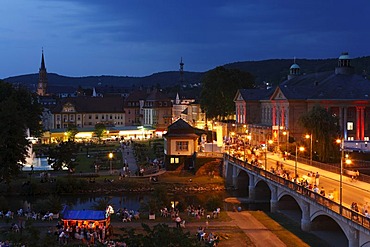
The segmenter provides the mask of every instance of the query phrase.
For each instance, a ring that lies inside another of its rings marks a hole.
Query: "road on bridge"
[[[342,204],[347,207],[351,206],[352,202],[356,202],[358,204],[360,212],[363,213],[363,209],[366,202],[370,205],[370,184],[360,181],[352,181],[352,179],[348,177],[343,175],[342,180]],[[319,188],[324,187],[326,194],[330,192],[334,192],[335,196],[334,200],[339,203],[340,179],[340,174],[335,173],[320,169],[316,167],[301,163],[297,162],[297,169],[299,176],[306,175],[310,172],[318,173],[320,174],[319,183]],[[291,171],[291,174],[294,174],[295,166],[295,160],[284,160],[276,154],[270,153],[267,155],[268,161],[268,167],[276,167],[276,162],[283,163],[285,168]],[[313,177],[311,184],[315,184]]]

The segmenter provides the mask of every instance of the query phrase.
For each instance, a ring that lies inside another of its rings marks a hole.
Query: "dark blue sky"
[[[0,11],[0,47],[2,58],[0,64],[0,78],[38,72],[43,46],[47,71],[69,76],[106,75],[143,76],[158,72],[179,70],[179,58],[183,57],[186,71],[205,71],[223,64],[240,61],[254,61],[275,58],[326,58],[336,58],[344,51],[348,51],[353,58],[370,55],[370,13],[370,1],[366,0],[346,1],[342,0],[312,0],[308,1],[284,0],[157,0],[3,0]]]

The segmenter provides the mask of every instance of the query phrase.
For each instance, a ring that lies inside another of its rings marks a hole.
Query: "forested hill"
[[[287,79],[287,75],[289,74],[289,70],[290,66],[294,63],[294,59],[270,59],[272,60],[255,61],[241,62],[237,62],[225,65],[223,67],[230,68],[235,68],[252,73],[255,77],[256,83],[261,83],[265,81],[272,83],[275,85]],[[338,62],[338,58],[333,59],[320,59],[316,60],[310,59],[296,59],[295,62],[300,66],[302,74],[309,74],[317,72],[334,71],[335,67],[336,67]],[[369,56],[352,59],[351,64],[355,68],[356,74],[362,74],[370,71],[370,56]]]
[[[114,76],[106,76],[68,77],[52,73],[48,73],[48,78],[49,84],[60,86],[87,87],[104,86],[125,87],[130,88],[142,86],[151,86],[170,87],[180,84],[180,73],[177,71],[171,71],[167,72],[159,72],[148,76],[142,77]],[[276,85],[286,79],[290,66],[294,63],[293,59],[272,59],[270,60],[238,62],[222,65],[227,68],[235,68],[252,73],[255,77],[257,85],[265,81]],[[318,60],[308,59],[296,59],[296,63],[301,67],[301,73],[307,74],[325,71],[333,71],[337,64],[338,58],[331,59],[322,59]],[[33,74],[23,75],[6,78],[4,80],[11,83],[18,83],[33,87],[38,83],[38,73]],[[366,73],[366,71],[370,71],[370,56],[354,58],[351,63],[358,74]],[[184,72],[184,84],[190,84],[199,83],[205,72]]]

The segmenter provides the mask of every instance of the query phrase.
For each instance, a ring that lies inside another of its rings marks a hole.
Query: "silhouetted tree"
[[[32,136],[38,137],[42,134],[41,117],[42,109],[35,96],[25,89],[21,87],[14,88],[11,84],[0,81],[0,137],[0,181],[4,180],[9,184],[12,179],[19,174],[21,168],[26,161],[26,157],[28,154],[29,141],[26,139],[27,135],[27,129],[29,129]]]
[[[49,149],[48,157],[48,164],[51,165],[54,170],[61,170],[64,168],[68,168],[68,170],[73,171],[76,165],[77,165],[76,160],[76,153],[78,152],[78,148],[77,144],[71,141],[67,141],[69,142],[62,142],[57,145],[54,147]]]
[[[333,157],[338,157],[339,153],[338,151],[338,147],[335,142],[338,136],[339,132],[339,125],[338,118],[330,113],[324,108],[320,106],[314,106],[310,111],[300,117],[299,122],[305,129],[307,133],[312,134],[313,149],[317,154],[319,161],[328,162],[333,161]]]
[[[241,71],[237,69],[227,69],[223,67],[218,67],[206,73],[202,80],[202,88],[200,100],[201,107],[207,115],[207,118],[214,118],[219,120],[223,120],[228,116],[235,113],[235,107],[234,98],[238,89],[253,88],[255,87],[254,83],[254,79],[253,75],[247,72]]]
[[[202,241],[198,241],[196,237],[188,231],[184,231],[180,228],[169,227],[167,224],[159,224],[155,225],[152,229],[146,224],[142,224],[143,230],[144,228],[144,233],[136,233],[134,229],[126,229],[128,228],[121,229],[125,232],[120,237],[121,241],[125,241],[128,246],[141,246],[164,247],[182,247],[180,246],[197,247],[206,246],[206,243]]]
[[[67,129],[67,135],[68,139],[69,139],[73,141],[75,141],[75,137],[79,132],[77,126],[72,124],[73,125],[69,125]]]
[[[103,135],[106,131],[106,127],[105,125],[101,123],[97,123],[95,126],[95,128],[94,133],[97,137],[100,144],[101,139]]]

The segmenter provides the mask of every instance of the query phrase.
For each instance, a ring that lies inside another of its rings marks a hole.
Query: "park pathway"
[[[241,212],[227,212],[228,215],[237,226],[249,237],[256,247],[267,247],[265,246],[274,247],[281,247],[286,246],[281,240],[261,223],[256,219],[247,211],[243,211]]]
[[[128,165],[128,169],[130,170],[132,176],[133,176],[138,173],[137,172],[139,168],[138,167],[134,153],[134,151],[132,147],[132,143],[128,144],[130,145],[125,145],[121,144],[122,158],[123,163],[124,165],[126,161]]]

